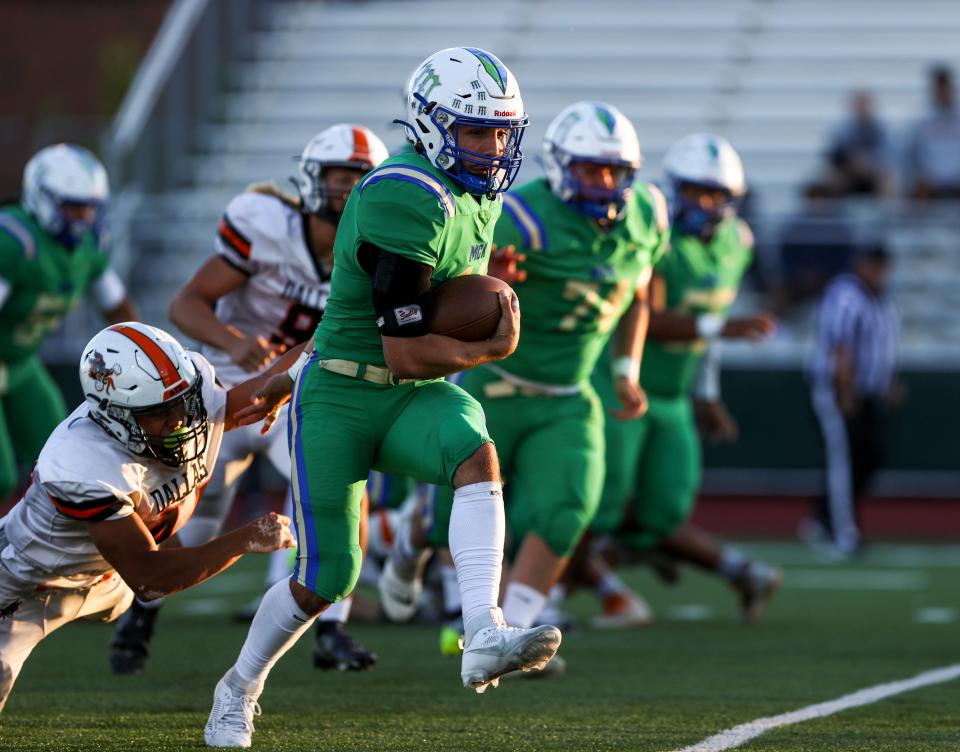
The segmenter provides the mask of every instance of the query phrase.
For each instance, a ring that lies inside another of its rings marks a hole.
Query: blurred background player
[[[85,401],[55,428],[40,454],[28,492],[0,522],[0,710],[32,649],[52,631],[76,619],[108,622],[117,618],[136,596],[146,599],[157,598],[201,583],[235,563],[244,553],[272,551],[294,545],[288,518],[271,513],[231,533],[194,548],[182,548],[168,539],[190,518],[219,455],[223,433],[237,426],[241,409],[249,411],[251,396],[266,380],[266,375],[227,390],[218,383],[212,366],[198,353],[187,353],[168,333],[142,324],[127,322],[106,328],[89,341],[81,356],[79,374]],[[292,353],[273,369],[291,365]]]
[[[387,149],[373,132],[362,126],[340,123],[315,135],[303,149],[295,182],[298,196],[288,195],[272,183],[256,185],[230,202],[219,224],[214,255],[206,261],[170,303],[169,317],[184,333],[200,341],[222,384],[232,386],[267,368],[278,354],[308,339],[322,317],[329,291],[336,229],[350,191],[363,176],[387,157]],[[220,533],[231,507],[241,478],[257,454],[266,456],[283,478],[291,477],[285,409],[271,431],[264,436],[257,425],[246,426],[224,438],[221,460],[204,493],[204,503],[179,537],[185,546],[199,545]],[[362,670],[372,667],[377,658],[343,631],[352,601],[347,597],[324,612],[318,620],[313,660],[317,667]],[[148,645],[162,600],[144,604],[137,601],[119,624],[111,649],[111,666],[116,673],[133,673],[143,669],[148,656]],[[271,558],[267,587],[290,575],[290,559],[283,550]],[[288,500],[284,514],[291,514]]]
[[[516,548],[502,606],[507,623],[524,628],[533,624],[596,510],[602,488],[604,452],[603,412],[588,377],[619,321],[616,343],[615,408],[626,418],[642,416],[647,404],[636,380],[646,331],[646,294],[652,266],[667,243],[668,221],[665,198],[655,186],[634,183],[641,156],[636,130],[617,108],[600,102],[579,102],[564,109],[548,126],[543,144],[546,177],[531,181],[505,196],[504,211],[494,235],[498,248],[514,248],[522,262],[513,283],[525,315],[517,351],[501,363],[487,365],[464,374],[460,385],[480,401],[508,483],[508,525]],[[437,494],[430,537],[435,545],[444,545],[451,494],[442,488]]]
[[[591,527],[595,534],[621,533],[626,546],[643,551],[654,550],[721,576],[731,584],[740,596],[742,617],[746,622],[757,619],[782,578],[779,571],[761,562],[750,561],[733,548],[722,546],[706,533],[688,522],[701,481],[701,457],[697,423],[710,438],[729,440],[736,438],[736,426],[719,398],[719,376],[714,372],[716,356],[704,358],[705,351],[718,338],[744,338],[758,342],[773,332],[774,320],[767,314],[731,319],[728,314],[741,280],[752,259],[752,233],[737,215],[737,205],[746,188],[743,167],[738,154],[726,140],[710,134],[692,134],[671,145],[663,160],[673,211],[669,251],[656,265],[652,279],[649,335],[639,380],[650,402],[646,416],[638,420],[619,420],[616,414],[618,404],[608,365],[602,362],[594,374],[594,383],[606,406],[607,472],[602,502]],[[641,601],[611,572],[601,557],[592,556],[588,568],[604,603],[604,616],[594,622],[600,626],[642,625],[651,618]],[[694,410],[691,391],[699,367],[707,368]]]
[[[441,377],[508,356],[516,348],[520,314],[513,292],[500,293],[501,318],[493,337],[476,343],[430,333],[424,309],[431,286],[457,276],[485,272],[502,199],[521,164],[520,142],[527,120],[516,79],[494,55],[476,48],[448,48],[429,56],[409,77],[405,91],[407,136],[414,148],[386,160],[353,190],[345,208],[334,247],[335,263],[328,304],[314,338],[315,352],[297,376],[290,413],[294,502],[299,551],[292,579],[275,584],[265,595],[238,658],[216,686],[204,737],[209,746],[246,747],[251,743],[258,696],[273,665],[291,647],[319,613],[354,590],[363,557],[359,545],[360,502],[371,467],[456,489],[449,538],[461,590],[467,639],[460,672],[463,686],[482,692],[508,671],[545,665],[558,649],[562,635],[555,627],[523,630],[508,628],[497,605],[504,538],[503,501],[497,457],[477,401]],[[395,577],[392,597],[402,603],[411,597],[405,578]]]
[[[49,435],[67,413],[63,398],[37,354],[43,341],[87,293],[92,293],[104,316],[110,322],[135,320],[138,315],[106,253],[103,220],[109,193],[107,172],[93,153],[76,145],[58,144],[43,149],[31,158],[24,169],[21,202],[0,208],[0,502],[18,486],[18,465],[32,465]]]
[[[892,264],[889,253],[883,245],[869,245],[859,249],[854,261],[853,272],[839,276],[827,287],[820,307],[815,344],[810,367],[812,403],[822,434],[826,472],[826,492],[818,501],[813,517],[804,521],[800,529],[801,539],[834,560],[848,558],[858,550],[860,542],[858,507],[883,459],[887,410],[902,400],[902,389],[897,378],[900,331],[899,315],[887,291]]]

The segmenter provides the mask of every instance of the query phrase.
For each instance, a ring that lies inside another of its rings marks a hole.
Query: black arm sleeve
[[[358,250],[358,262],[372,279],[372,301],[381,335],[395,337],[413,337],[428,334],[427,321],[431,297],[430,293],[433,268],[400,255],[387,251],[368,243],[363,243]]]

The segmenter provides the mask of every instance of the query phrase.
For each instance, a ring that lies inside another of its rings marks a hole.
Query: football
[[[492,336],[499,324],[501,313],[499,291],[511,289],[506,283],[494,277],[479,275],[466,275],[450,279],[437,286],[434,290],[428,322],[430,332],[469,342],[485,340]]]

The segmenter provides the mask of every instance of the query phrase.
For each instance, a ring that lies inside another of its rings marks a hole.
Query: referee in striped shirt
[[[845,559],[857,552],[859,546],[858,503],[883,460],[883,441],[886,407],[892,395],[897,392],[897,363],[900,333],[899,316],[886,291],[892,264],[888,251],[882,245],[860,248],[854,259],[853,272],[836,277],[825,290],[819,313],[815,346],[810,366],[813,408],[819,423],[823,439],[826,471],[826,493],[817,502],[813,517],[802,522],[800,534],[805,541],[833,558]]]

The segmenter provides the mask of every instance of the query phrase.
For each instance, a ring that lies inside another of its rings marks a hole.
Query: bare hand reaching
[[[290,398],[293,387],[293,383],[287,373],[283,372],[272,376],[267,382],[253,397],[250,405],[239,410],[236,415],[237,424],[241,426],[254,424],[263,420],[263,425],[259,433],[266,434],[276,419],[279,410]]]
[[[246,526],[249,536],[245,548],[248,553],[267,553],[281,549],[291,548],[297,546],[290,528],[291,518],[272,512],[253,521]]]

